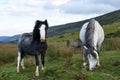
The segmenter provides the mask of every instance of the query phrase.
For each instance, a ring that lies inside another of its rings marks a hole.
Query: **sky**
[[[43,20],[47,19],[49,24],[49,26],[59,25],[61,24],[65,24],[67,23],[79,21],[87,19],[98,16],[120,9],[120,4],[119,6],[120,0],[0,0],[0,36],[10,36],[18,34],[21,34],[27,32],[32,32],[36,20]]]

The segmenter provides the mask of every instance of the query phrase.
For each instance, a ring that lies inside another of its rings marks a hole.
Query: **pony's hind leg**
[[[85,52],[85,51],[84,49],[83,61],[83,68],[86,68],[87,62],[87,56]]]
[[[17,73],[21,72],[20,71],[20,64],[21,58],[21,54],[22,53],[18,52],[17,63]]]
[[[87,62],[87,60],[85,56],[83,58],[83,68],[86,68]]]
[[[26,69],[24,65],[24,59],[22,57],[21,61],[21,65],[22,69]]]
[[[25,53],[23,51],[21,54],[21,65],[22,69],[25,69],[24,63],[24,59]]]

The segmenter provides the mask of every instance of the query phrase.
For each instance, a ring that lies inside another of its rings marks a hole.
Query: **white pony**
[[[84,52],[83,62],[84,60],[83,65],[83,67],[85,67],[87,63],[86,60],[87,62],[87,58],[89,62],[89,70],[93,71],[95,69],[96,65],[100,66],[99,57],[99,52],[102,41],[103,43],[104,37],[104,33],[103,29],[99,23],[95,19],[91,19],[90,21],[85,23],[82,27],[80,31],[80,40],[82,41]]]

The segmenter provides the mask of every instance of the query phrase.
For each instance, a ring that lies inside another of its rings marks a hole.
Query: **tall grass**
[[[51,42],[53,43],[50,43],[49,42],[47,51],[46,55],[48,59],[54,60],[62,58],[69,58],[73,56],[74,54],[79,53],[77,54],[81,54],[83,53],[81,49],[77,49],[72,47],[70,48],[67,47],[65,43],[66,42],[59,42],[61,43],[55,42]],[[17,55],[17,45],[15,44],[0,44],[0,56],[1,54],[0,59],[0,65],[11,62],[16,61]],[[102,51],[116,50],[120,50],[120,43],[119,45],[120,41],[120,38],[109,38],[105,39],[105,40],[102,45],[101,48]]]
[[[111,23],[113,24],[106,25],[103,27],[104,29],[105,34],[113,33],[118,31],[119,29],[120,31],[120,22],[115,22],[117,23]]]
[[[17,45],[9,44],[0,44],[0,65],[11,62],[16,61],[17,51]]]
[[[48,48],[47,53],[48,58],[54,60],[55,59],[64,58],[68,58],[73,56],[74,52],[73,48],[67,48],[67,47],[63,45],[59,46],[59,44],[54,45],[56,44],[49,44]]]
[[[103,51],[104,51],[108,50],[106,51],[111,50],[120,50],[120,38],[109,38],[105,39],[105,41],[103,43],[102,47],[101,47]]]

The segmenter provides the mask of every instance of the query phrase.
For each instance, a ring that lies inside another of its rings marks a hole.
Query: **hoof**
[[[17,71],[17,74],[20,74],[20,71]]]
[[[45,69],[43,68],[40,70],[43,72],[45,72]]]
[[[97,63],[97,67],[100,67],[102,65],[98,64]]]
[[[22,69],[26,69],[26,67],[22,67]]]
[[[39,72],[35,72],[35,76],[38,77],[39,76]]]
[[[84,62],[82,67],[85,68],[86,68],[87,63],[85,62]]]
[[[87,67],[83,65],[82,68],[86,68]]]
[[[20,72],[20,70],[18,68],[17,71],[18,75]]]

